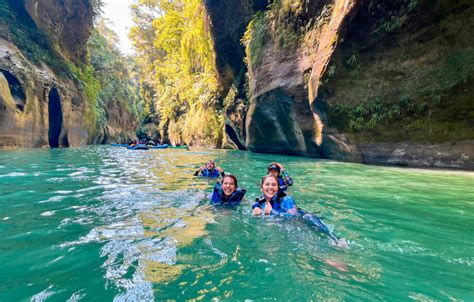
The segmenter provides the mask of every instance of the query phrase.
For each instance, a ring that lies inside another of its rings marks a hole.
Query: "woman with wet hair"
[[[233,175],[228,174],[224,176],[222,180],[222,184],[217,182],[214,188],[213,194],[210,201],[214,204],[227,205],[238,205],[246,193],[245,189],[238,188],[238,183],[237,178]]]
[[[255,203],[252,206],[252,211],[253,215],[277,215],[287,217],[299,217],[312,226],[316,227],[316,229],[326,234],[335,245],[341,247],[346,247],[347,245],[344,239],[338,238],[322,221],[317,215],[307,212],[302,209],[298,208],[294,200],[291,196],[283,195],[279,194],[280,190],[280,185],[276,176],[272,175],[266,175],[262,178],[261,187],[262,195],[256,199]]]
[[[261,189],[262,195],[256,199],[256,202],[252,205],[254,215],[259,215],[263,213],[266,215],[272,214],[276,214],[287,213],[291,215],[298,215],[298,209],[292,197],[288,196],[282,196],[278,194],[280,191],[280,185],[277,177],[271,174],[263,176],[261,183]]]

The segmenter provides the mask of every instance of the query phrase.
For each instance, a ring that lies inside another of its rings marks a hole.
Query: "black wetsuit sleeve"
[[[260,207],[261,205],[265,200],[261,198],[256,198],[254,204],[252,205],[252,209],[253,209],[257,207],[261,208]]]
[[[281,174],[282,174],[283,179],[286,186],[291,186],[293,185],[293,181],[291,177],[289,175],[284,169]]]

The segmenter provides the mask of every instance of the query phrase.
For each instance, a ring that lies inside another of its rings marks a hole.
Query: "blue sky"
[[[103,6],[104,17],[111,21],[107,24],[118,34],[120,41],[120,48],[123,53],[128,54],[132,53],[132,48],[131,43],[127,36],[130,29],[133,24],[131,19],[129,6],[135,2],[134,0],[104,0],[104,8]]]

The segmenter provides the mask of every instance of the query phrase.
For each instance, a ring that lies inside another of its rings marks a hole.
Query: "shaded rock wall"
[[[234,1],[204,0],[204,5],[209,16],[211,33],[216,54],[216,65],[220,82],[223,88],[224,94],[231,98],[230,104],[226,109],[225,136],[223,142],[223,148],[231,148],[245,150],[245,140],[246,136],[245,125],[245,117],[247,109],[245,89],[245,74],[247,69],[243,59],[245,55],[245,50],[241,42],[242,37],[255,12],[265,9],[268,4],[268,0],[240,0]],[[237,91],[233,94],[233,90]],[[231,96],[227,95],[230,92]]]
[[[33,65],[25,58],[16,46],[0,37],[0,80],[2,87],[0,95],[0,147],[36,147],[49,146],[50,119],[48,114],[49,110],[48,105],[50,101],[52,88],[56,91],[61,107],[61,115],[62,123],[56,143],[65,146],[71,145],[76,146],[85,144],[88,135],[87,128],[82,119],[84,112],[84,107],[80,100],[84,97],[77,89],[76,84],[71,80],[58,81],[54,73],[45,66],[41,68]],[[24,94],[24,100],[13,96],[18,90],[22,90]],[[8,81],[6,74],[19,80],[17,87],[12,80]]]
[[[268,41],[263,46],[262,55],[257,64],[249,69],[249,89],[251,100],[251,106],[266,107],[274,107],[274,98],[281,98],[284,103],[291,98],[294,108],[290,111],[281,111],[275,114],[271,123],[266,125],[268,133],[280,129],[295,129],[297,135],[302,135],[297,144],[290,133],[281,136],[280,140],[276,139],[269,141],[258,136],[258,132],[262,121],[253,111],[249,111],[247,117],[247,144],[250,150],[257,152],[268,152],[269,148],[275,152],[290,154],[299,154],[316,157],[322,157],[320,147],[322,140],[322,126],[320,118],[313,113],[308,97],[315,83],[319,83],[317,75],[323,72],[336,44],[342,22],[354,5],[353,1],[344,0],[313,2],[306,7],[306,15],[303,19],[318,18],[325,21],[308,33],[304,43],[296,47],[288,48],[282,47],[275,35],[269,34]],[[269,32],[273,25],[268,24]],[[287,118],[293,114],[296,118]],[[288,140],[295,143],[287,144]],[[324,11],[324,17],[319,15]]]
[[[93,23],[93,9],[90,1],[64,0],[59,2],[56,0],[24,0],[24,6],[27,11],[39,29],[47,33],[48,37],[50,37],[55,48],[67,59],[77,62],[85,62],[87,53],[85,46],[90,34]]]
[[[137,139],[136,134],[136,130],[138,127],[138,121],[134,115],[130,111],[125,104],[119,101],[112,101],[107,104],[107,124],[103,130],[103,134],[97,139],[98,143],[107,144],[117,142],[126,142],[130,139]]]
[[[344,40],[339,43],[328,63],[333,72],[331,76],[324,74],[314,99],[314,110],[323,120],[324,127],[321,148],[324,157],[346,159],[335,155],[342,149],[334,140],[343,136],[350,138],[350,144],[354,150],[350,154],[359,153],[362,162],[374,164],[390,164],[414,166],[473,169],[474,159],[474,115],[473,83],[474,41],[470,33],[474,27],[474,3],[469,1],[363,1],[354,10],[345,27]],[[358,113],[367,109],[366,113]]]
[[[274,34],[263,44],[262,57],[249,71],[251,104],[246,118],[246,145],[252,151],[297,154],[374,164],[389,164],[413,166],[472,169],[474,158],[472,143],[474,136],[474,103],[472,97],[474,68],[473,52],[474,4],[470,1],[434,1],[334,0],[306,2],[301,19],[308,20],[300,46],[290,50],[280,46]],[[270,23],[269,30],[277,32]]]
[[[79,146],[92,143],[106,143],[111,140],[122,139],[122,136],[135,137],[136,121],[124,105],[111,105],[109,117],[110,125],[95,130],[94,120],[87,104],[87,98],[83,84],[72,71],[71,66],[86,64],[86,44],[92,24],[93,12],[89,1],[32,1],[28,0],[20,1],[0,0],[0,74],[0,147],[36,147]]]

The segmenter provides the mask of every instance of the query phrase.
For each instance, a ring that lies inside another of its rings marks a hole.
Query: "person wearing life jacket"
[[[233,175],[225,175],[222,180],[222,184],[218,182],[216,183],[211,199],[211,204],[230,205],[238,205],[246,193],[245,189],[238,188],[237,178]]]
[[[261,190],[263,194],[257,198],[255,202],[252,206],[252,213],[255,215],[261,215],[262,213],[266,215],[275,214],[283,214],[298,215],[298,209],[294,200],[292,197],[286,195],[282,196],[278,194],[281,190],[277,176],[271,175],[266,175],[262,178],[261,185]]]
[[[286,193],[284,193],[288,188],[288,187],[293,185],[293,181],[289,175],[281,164],[276,162],[272,162],[267,168],[268,175],[272,175],[276,177],[278,180],[280,188],[278,195],[282,197],[286,196]]]
[[[205,177],[216,178],[220,176],[224,176],[225,174],[223,169],[219,167],[216,167],[215,164],[214,160],[209,160],[206,164],[195,171],[194,176],[198,176],[199,175]]]
[[[267,175],[262,178],[261,185],[261,190],[263,194],[257,198],[255,202],[252,206],[252,211],[253,215],[278,215],[288,217],[299,217],[304,221],[318,230],[324,233],[329,237],[333,244],[339,247],[347,247],[347,244],[344,238],[339,238],[329,229],[317,215],[307,212],[302,209],[297,207],[293,198],[286,195],[282,196],[278,194],[280,190],[278,179],[273,175]]]

